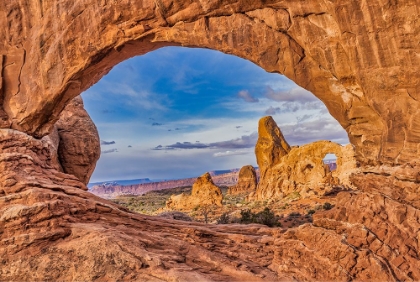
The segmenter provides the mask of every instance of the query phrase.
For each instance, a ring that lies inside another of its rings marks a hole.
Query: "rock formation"
[[[172,195],[170,199],[167,201],[166,206],[167,209],[178,210],[191,210],[200,206],[211,206],[213,205],[222,206],[223,195],[219,187],[214,184],[211,177],[209,173],[206,173],[199,177],[198,177],[193,185],[191,195],[187,195],[183,193],[178,195]]]
[[[349,176],[356,171],[355,167],[356,163],[354,158],[343,158],[346,152],[354,153],[351,145],[343,146],[330,141],[319,141],[301,146],[292,147],[291,151],[285,156],[275,165],[267,169],[265,175],[261,179],[255,192],[250,198],[261,200],[277,198],[286,196],[294,192],[299,193],[301,197],[314,196],[312,195],[322,196],[338,188],[345,190],[354,188],[350,181]],[[323,163],[323,159],[327,153],[334,153],[337,157],[337,169],[331,172],[328,166]]]
[[[73,99],[65,108],[61,114],[56,126],[59,137],[58,156],[64,172],[76,176],[79,180],[85,184],[87,184],[96,166],[96,163],[100,156],[100,141],[97,129],[84,108],[82,99],[80,96]]]
[[[346,189],[354,188],[349,178],[351,174],[357,172],[353,149],[352,145],[342,146],[336,143],[329,141],[321,141],[315,142],[301,146],[295,146],[291,148],[283,136],[280,129],[271,117],[267,116],[260,119],[258,131],[263,135],[258,140],[255,149],[258,164],[262,164],[261,177],[257,190],[252,193],[248,198],[256,200],[263,200],[283,197],[294,192],[299,194],[304,197],[313,195],[317,195],[321,196],[330,192],[334,189],[338,187]],[[336,163],[338,169],[330,171],[329,166],[323,163],[323,159],[328,153],[335,154],[337,158]],[[284,150],[280,148],[288,148],[288,150]]]
[[[257,175],[255,170],[253,166],[249,165],[242,167],[240,171],[239,172],[238,182],[236,185],[229,187],[228,192],[228,194],[233,195],[253,192],[256,190],[257,186]]]
[[[122,1],[87,0],[37,1],[21,0],[0,2],[0,162],[0,280],[158,280],[326,280],[420,280],[419,216],[420,212],[420,146],[420,107],[419,4],[411,0],[391,1],[277,1],[197,1],[166,0]],[[285,75],[321,99],[347,132],[354,148],[358,171],[349,176],[357,191],[341,192],[335,208],[314,216],[314,223],[285,231],[254,226],[226,225],[209,228],[199,223],[184,223],[132,214],[83,190],[85,186],[77,177],[60,171],[53,140],[38,139],[51,133],[63,110],[70,101],[96,82],[114,66],[125,59],[171,45],[210,48],[250,60],[270,72],[277,72]]]
[[[259,119],[258,132],[258,139],[255,148],[255,153],[260,171],[261,175],[263,176],[268,168],[271,167],[279,162],[281,158],[289,153],[291,149],[289,145],[285,140],[284,136],[271,116],[267,116]]]

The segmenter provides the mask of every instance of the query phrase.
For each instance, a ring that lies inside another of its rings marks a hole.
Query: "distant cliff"
[[[157,182],[136,184],[130,185],[119,185],[114,182],[112,183],[106,183],[95,185],[90,189],[92,193],[103,198],[115,198],[121,195],[126,195],[130,194],[135,195],[141,195],[151,191],[167,189],[186,186],[192,186],[197,178],[193,177],[195,178],[190,178]],[[230,186],[236,184],[238,180],[238,170],[235,169],[230,172],[221,174],[210,172],[214,183],[219,186]]]

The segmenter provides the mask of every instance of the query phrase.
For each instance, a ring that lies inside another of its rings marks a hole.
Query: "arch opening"
[[[328,166],[331,172],[337,169],[337,156],[336,154],[331,152],[332,153],[327,153],[323,158],[323,164]]]
[[[102,143],[102,156],[97,169],[107,171],[102,175],[94,173],[93,182],[132,178],[169,179],[197,176],[201,173],[195,169],[193,174],[185,174],[179,170],[170,175],[165,175],[154,173],[140,175],[140,171],[131,170],[132,174],[117,176],[111,169],[116,163],[116,155],[132,157],[132,152],[138,150],[136,154],[142,154],[150,159],[158,155],[170,155],[181,163],[189,162],[181,156],[193,152],[212,152],[196,158],[211,158],[220,162],[223,166],[207,164],[205,171],[217,169],[231,169],[240,167],[238,163],[227,162],[229,155],[243,161],[243,165],[250,163],[256,165],[253,150],[257,137],[257,129],[258,119],[265,115],[271,115],[277,120],[288,141],[293,145],[300,145],[322,139],[327,139],[343,144],[348,143],[346,133],[330,115],[322,103],[312,94],[281,75],[268,73],[259,67],[243,59],[207,49],[172,47],[166,47],[123,62],[115,67],[109,74],[83,94],[85,107],[97,125]],[[139,166],[146,167],[152,163],[148,161]],[[170,171],[172,168],[161,171]]]
[[[120,63],[104,78],[83,94],[85,107],[98,127],[101,141],[102,154],[89,186],[104,186],[96,192],[103,197],[116,197],[114,186],[132,185],[125,193],[142,194],[146,191],[136,192],[134,186],[149,187],[159,187],[151,183],[173,182],[167,185],[191,185],[195,178],[207,171],[212,171],[212,176],[239,170],[243,166],[249,164],[256,166],[254,149],[258,136],[257,132],[258,120],[266,114],[276,119],[288,142],[292,145],[301,145],[322,139],[328,139],[343,144],[349,143],[345,131],[329,114],[323,103],[312,94],[281,75],[269,73],[247,60],[208,49],[175,47],[165,47]],[[236,183],[222,183],[225,187]],[[189,179],[185,183],[176,179]],[[144,204],[144,198],[136,205]]]

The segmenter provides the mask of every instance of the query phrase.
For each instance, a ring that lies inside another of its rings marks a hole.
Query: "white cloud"
[[[259,99],[254,97],[250,94],[248,90],[242,90],[238,92],[237,97],[238,97],[242,99],[246,102],[251,103],[255,103],[259,102]]]
[[[243,155],[248,154],[251,152],[243,151],[226,151],[222,152],[218,152],[213,154],[213,157],[227,157],[237,155]]]

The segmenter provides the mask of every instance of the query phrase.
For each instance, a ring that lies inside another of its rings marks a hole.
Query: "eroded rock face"
[[[403,164],[419,158],[417,144],[420,139],[418,95],[420,90],[418,46],[419,26],[416,3],[408,0],[384,5],[382,1],[374,0],[365,5],[360,2],[337,1],[330,3],[292,1],[284,2],[275,0],[246,2],[233,0],[226,3],[217,1],[205,5],[198,1],[185,2],[178,0],[143,1],[134,4],[129,0],[105,2],[97,0],[40,3],[28,1],[4,1],[0,5],[0,25],[5,27],[0,37],[0,53],[2,68],[3,111],[0,115],[9,117],[1,124],[38,136],[48,134],[67,103],[98,80],[116,64],[134,55],[140,55],[163,46],[176,45],[210,48],[239,56],[254,62],[268,71],[282,73],[313,93],[325,103],[330,112],[348,132],[351,143],[355,146],[356,156],[361,165]],[[370,34],[378,34],[374,39]]]
[[[79,280],[112,279],[153,280],[157,278],[170,281],[176,278],[182,280],[276,281],[281,280],[370,280],[375,279],[387,281],[408,280],[420,280],[418,253],[420,210],[418,205],[408,205],[387,195],[383,195],[372,183],[359,184],[360,190],[340,193],[335,208],[314,216],[314,224],[306,224],[286,231],[278,228],[269,228],[258,225],[207,225],[198,223],[168,220],[131,213],[114,204],[80,189],[84,185],[76,177],[57,171],[51,152],[52,146],[48,141],[35,139],[23,133],[12,130],[0,130],[0,170],[5,173],[0,174],[1,187],[0,192],[0,255],[1,259],[0,276],[1,280]]]
[[[0,1],[0,105],[0,161],[0,280],[119,280],[123,279],[142,280],[163,279],[196,280],[352,280],[373,279],[390,281],[403,280],[419,280],[420,148],[420,106],[420,72],[418,3],[408,0],[386,2],[377,0],[365,1],[183,1],[179,0],[111,1],[92,0],[80,1],[22,1]],[[83,191],[84,184],[72,175],[63,173],[54,154],[53,141],[34,139],[50,134],[67,103],[97,81],[120,61],[169,45],[195,46],[214,49],[250,60],[268,71],[282,73],[320,98],[346,131],[355,150],[360,172],[349,176],[358,191],[339,193],[340,200],[335,208],[316,217],[313,225],[303,225],[285,232],[279,229],[233,225],[208,227],[197,223],[186,224],[129,213],[108,202]]]
[[[281,131],[271,116],[267,116],[259,119],[258,130],[258,139],[255,148],[255,153],[260,171],[261,175],[264,176],[267,169],[273,166],[279,162],[282,157],[288,154],[291,149],[289,145],[286,141]]]
[[[355,154],[350,144],[344,147],[336,143],[329,141],[318,141],[306,145],[293,147],[289,153],[281,159],[279,163],[267,169],[266,174],[261,179],[255,192],[250,198],[258,200],[281,198],[292,193],[299,193],[301,197],[315,196],[322,196],[329,193],[337,188],[345,190],[354,188],[350,181],[349,176],[353,173],[357,172],[355,159],[345,155],[347,152]],[[330,171],[329,167],[323,163],[323,159],[327,153],[334,153],[337,157],[337,170]]]
[[[90,117],[84,108],[82,99],[79,95],[69,103],[61,114],[56,126],[59,138],[58,153],[59,160],[64,172],[74,175],[82,182],[87,185],[92,174],[96,166],[96,163],[100,156],[100,141],[97,129]]]
[[[276,198],[281,198],[292,193],[298,193],[303,197],[311,196],[315,195],[322,196],[330,192],[334,189],[340,188],[345,190],[354,188],[349,178],[350,175],[357,172],[356,163],[352,144],[343,147],[339,144],[329,141],[319,141],[301,146],[295,146],[291,148],[287,143],[278,127],[271,117],[263,117],[259,123],[259,133],[264,135],[258,139],[255,150],[258,163],[263,165],[263,169],[261,169],[261,178],[257,188],[248,198],[255,200],[266,200]],[[336,164],[338,165],[336,170],[330,171],[329,166],[323,163],[324,158],[328,153],[333,154],[337,157]],[[288,151],[277,148],[283,148],[281,144],[287,144]]]
[[[238,182],[236,185],[229,187],[228,192],[228,194],[234,195],[239,194],[254,192],[256,190],[257,186],[257,177],[255,169],[252,165],[248,165],[243,167],[242,167],[240,171],[239,172]]]
[[[202,206],[222,206],[223,195],[219,187],[216,186],[213,182],[210,174],[208,172],[197,178],[192,187],[191,195],[187,195],[183,193],[178,195],[172,195],[170,199],[167,201],[166,206],[167,209],[178,210],[191,210],[197,207]]]

